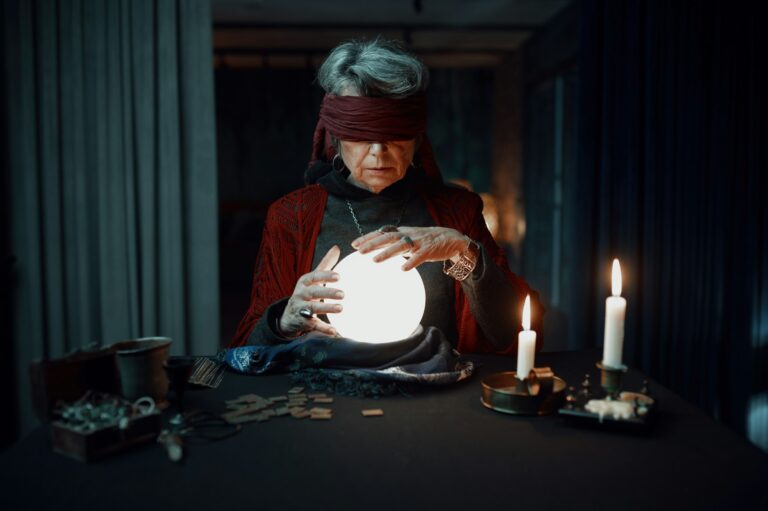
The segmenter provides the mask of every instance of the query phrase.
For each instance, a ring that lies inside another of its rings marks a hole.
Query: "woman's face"
[[[368,190],[376,194],[400,180],[404,177],[413,159],[415,150],[415,139],[400,141],[368,142],[340,140],[341,157],[350,172],[349,180],[357,186]]]

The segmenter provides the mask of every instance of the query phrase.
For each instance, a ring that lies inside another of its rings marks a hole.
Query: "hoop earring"
[[[335,171],[340,173],[344,171],[346,167],[343,161],[338,153],[333,157],[332,162],[332,167]],[[337,159],[342,162],[341,163],[341,168],[337,168],[337,164],[336,166]]]

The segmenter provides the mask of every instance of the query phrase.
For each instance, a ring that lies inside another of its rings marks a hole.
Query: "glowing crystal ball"
[[[362,254],[356,251],[341,260],[333,269],[340,274],[340,280],[330,285],[345,292],[344,300],[326,300],[326,302],[339,302],[344,306],[341,313],[328,314],[328,319],[341,336],[362,342],[374,344],[392,342],[409,337],[419,326],[424,313],[426,296],[424,284],[417,270],[402,271],[401,266],[407,261],[401,256],[396,256],[381,262],[374,262],[373,258],[379,251]]]

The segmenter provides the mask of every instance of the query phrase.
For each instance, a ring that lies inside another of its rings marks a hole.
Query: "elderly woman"
[[[338,260],[355,250],[366,252],[383,249],[373,260],[380,261],[401,254],[410,256],[401,269],[419,272],[425,284],[427,301],[421,325],[438,327],[458,351],[514,353],[521,312],[526,295],[531,294],[534,322],[540,324],[543,312],[538,297],[521,278],[509,272],[505,256],[488,231],[482,215],[482,200],[472,192],[443,184],[425,132],[428,73],[424,65],[393,42],[379,39],[365,42],[347,42],[333,49],[319,70],[318,82],[326,92],[320,111],[320,119],[314,136],[313,161],[305,176],[308,185],[277,200],[269,209],[254,272],[251,304],[230,346],[282,343],[312,331],[332,336],[338,335],[330,324],[317,317],[340,312],[344,303],[325,303],[323,299],[343,299],[343,290],[332,287],[338,276],[332,269]]]

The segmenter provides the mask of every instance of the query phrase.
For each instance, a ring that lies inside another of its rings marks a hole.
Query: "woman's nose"
[[[370,144],[369,151],[370,153],[375,155],[376,154],[386,151],[386,144],[381,142],[373,142]]]

